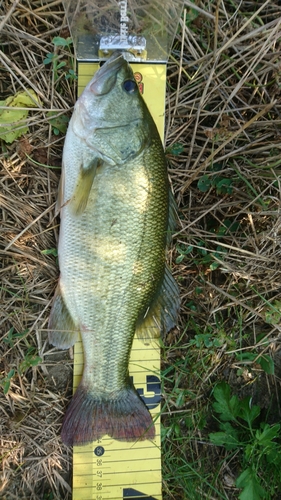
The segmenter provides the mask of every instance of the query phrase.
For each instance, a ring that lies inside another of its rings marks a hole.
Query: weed
[[[212,347],[220,347],[221,343],[220,339],[216,338],[213,338],[213,337],[212,333],[203,333],[195,335],[194,339],[190,340],[190,345],[194,345],[198,348],[200,348],[204,347],[208,349]]]
[[[221,163],[214,163],[210,170],[210,174],[205,174],[199,178],[197,183],[197,187],[201,192],[205,193],[211,189],[215,189],[216,193],[219,195],[229,195],[233,193],[234,179],[230,178],[224,176],[219,173],[222,170],[223,166]]]
[[[10,385],[13,378],[15,374],[15,370],[13,369],[11,369],[7,375],[7,376],[3,378],[0,382],[3,388],[5,396],[7,394],[10,388]]]
[[[203,175],[198,181],[197,185],[198,189],[202,192],[206,192],[211,188],[215,188],[218,195],[219,194],[231,194],[233,190],[233,183],[232,179],[227,178],[219,176],[214,177],[210,177],[207,175]]]
[[[178,156],[184,151],[184,147],[181,143],[177,143],[177,142],[172,145],[166,148],[166,153],[169,154],[176,156]]]
[[[69,121],[69,117],[66,115],[58,115],[57,112],[49,111],[46,115],[50,118],[49,121],[52,126],[54,135],[59,135],[60,133],[65,134],[66,132]]]
[[[0,384],[3,388],[4,394],[8,394],[10,387],[12,381],[15,376],[22,376],[30,367],[34,367],[40,364],[43,360],[37,355],[36,350],[33,346],[30,346],[29,342],[25,339],[28,329],[26,329],[20,333],[16,332],[12,326],[8,332],[6,336],[3,340],[4,344],[8,344],[9,348],[13,349],[20,340],[25,340],[24,344],[27,349],[25,353],[21,350],[23,353],[23,359],[17,363],[17,367],[10,370],[7,375],[0,380]]]
[[[259,364],[264,371],[266,373],[270,375],[274,375],[274,364],[273,360],[270,356],[266,354],[262,354],[260,355],[254,351],[255,352],[239,352],[235,353],[236,357],[238,361],[247,364],[251,364],[255,362],[255,363]],[[238,370],[238,375],[240,375],[241,374],[243,370]]]
[[[219,423],[219,431],[209,434],[210,441],[217,446],[222,446],[229,451],[235,451],[241,456],[240,460],[242,471],[239,475],[236,481],[236,487],[243,489],[238,498],[241,500],[252,500],[269,499],[274,492],[274,487],[269,479],[274,473],[278,475],[281,465],[281,456],[280,445],[281,441],[280,424],[275,424],[271,426],[268,423],[259,421],[260,409],[259,405],[252,405],[251,398],[247,397],[240,399],[235,395],[232,396],[230,386],[225,382],[220,382],[215,387],[213,393],[214,398],[213,409],[218,416],[216,417]]]
[[[210,250],[206,248],[206,244],[204,240],[199,240],[196,245],[190,245],[186,246],[183,244],[177,244],[176,248],[179,255],[176,258],[177,265],[185,260],[186,256],[190,255],[193,261],[196,266],[207,266],[212,271],[218,268],[221,264],[223,257],[226,253],[226,249],[219,245],[217,245],[214,251]]]
[[[280,322],[281,318],[281,301],[277,300],[276,300],[271,303],[267,302],[266,300],[267,305],[264,310],[265,318],[266,323],[271,324],[277,324]]]
[[[43,61],[43,62],[45,65],[52,64],[53,66],[54,78],[55,82],[58,78],[58,70],[66,65],[66,61],[63,61],[59,62],[59,57],[57,54],[53,53],[48,53],[46,57]]]
[[[49,248],[51,249],[46,249],[41,251],[42,254],[45,255],[51,255],[57,257],[58,255],[58,253],[57,248]]]
[[[46,57],[43,61],[43,65],[47,65],[51,64],[53,72],[55,84],[59,78],[59,70],[66,67],[69,63],[69,61],[61,60],[63,56],[57,53],[57,48],[61,47],[69,51],[70,68],[67,69],[67,72],[64,72],[64,75],[67,80],[73,81],[77,79],[77,75],[75,74],[74,67],[74,59],[71,53],[71,47],[73,43],[71,37],[65,38],[67,39],[58,36],[53,38],[52,42],[54,45],[54,52],[48,53]]]
[[[77,79],[74,69],[74,59],[71,52],[71,47],[73,43],[70,37],[66,38],[58,37],[54,37],[52,41],[54,45],[54,52],[48,53],[46,57],[43,61],[43,65],[52,65],[53,77],[55,86],[59,82],[60,78],[64,76],[70,83]],[[54,135],[59,135],[60,133],[65,134],[66,132],[69,120],[69,117],[63,114],[59,114],[56,112],[50,111],[46,114],[52,127]],[[59,55],[58,50],[59,46],[65,49],[69,52],[68,60],[61,60],[64,55]],[[63,71],[60,76],[60,71],[63,67],[65,69]]]
[[[13,348],[14,346],[15,341],[24,337],[28,330],[27,329],[25,330],[21,333],[14,333],[15,330],[14,327],[11,327],[7,335],[3,340],[4,343],[8,344],[10,348]]]
[[[24,357],[24,358],[19,365],[18,371],[20,375],[23,375],[30,367],[34,367],[38,365],[42,360],[36,353],[35,348],[31,347],[30,347]]]

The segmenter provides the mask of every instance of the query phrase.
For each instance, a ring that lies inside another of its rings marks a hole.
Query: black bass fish
[[[115,52],[99,70],[87,86],[78,100],[69,124],[64,147],[62,173],[58,203],[60,208],[61,222],[58,251],[59,255],[60,277],[49,321],[49,343],[64,349],[72,346],[81,334],[84,353],[84,369],[82,379],[66,412],[62,429],[62,441],[68,445],[81,445],[98,439],[106,434],[116,439],[129,441],[155,438],[155,430],[150,413],[130,381],[128,367],[132,343],[135,333],[147,343],[150,338],[159,336],[161,331],[168,330],[175,325],[179,303],[178,288],[165,263],[165,252],[170,232],[173,209],[169,210],[170,200],[166,161],[157,128],[140,94],[131,69],[120,52]]]

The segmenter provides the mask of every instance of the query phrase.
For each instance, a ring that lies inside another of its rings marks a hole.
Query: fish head
[[[81,95],[76,104],[72,122],[73,132],[92,149],[99,152],[99,156],[112,164],[124,161],[131,157],[135,156],[151,142],[151,125],[153,121],[140,93],[131,68],[120,51],[116,51],[112,55],[96,73]]]

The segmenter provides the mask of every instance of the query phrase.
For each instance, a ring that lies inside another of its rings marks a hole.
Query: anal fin
[[[79,338],[79,332],[73,321],[71,316],[64,302],[61,292],[59,283],[55,293],[54,301],[51,310],[48,327],[49,331],[49,342],[57,347],[62,349],[66,349],[74,345]]]
[[[146,344],[150,343],[151,339],[159,337],[167,332],[176,325],[177,321],[178,312],[180,305],[180,299],[179,288],[168,267],[166,266],[162,284],[155,298],[146,312],[146,314],[139,318],[136,328],[136,336]]]

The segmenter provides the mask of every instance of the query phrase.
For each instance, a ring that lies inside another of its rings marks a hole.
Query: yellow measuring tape
[[[161,461],[160,420],[159,416],[161,391],[160,386],[160,349],[157,340],[153,340],[149,346],[145,346],[139,339],[134,338],[129,365],[129,371],[135,386],[154,418],[156,435],[154,440],[138,441],[134,443],[118,441],[106,436],[99,440],[84,446],[73,446],[73,500],[135,500],[139,499],[156,500],[162,500],[161,487]],[[136,79],[140,89],[157,126],[162,140],[164,135],[165,88],[166,84],[166,64],[146,64],[131,64]],[[85,87],[99,67],[97,63],[80,62],[78,66],[78,97]],[[83,369],[83,348],[81,340],[75,345],[74,356],[74,377],[73,388],[75,392],[81,378]]]

